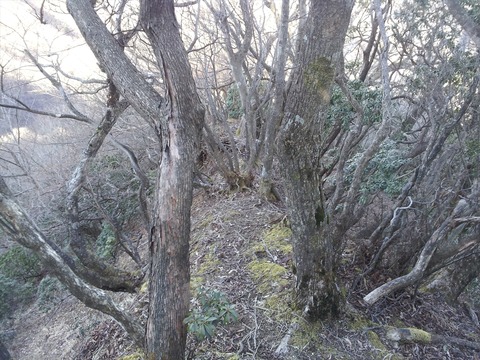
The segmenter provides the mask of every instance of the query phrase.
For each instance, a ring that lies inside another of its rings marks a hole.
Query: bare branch
[[[446,0],[447,5],[451,13],[465,31],[472,39],[476,45],[480,52],[480,27],[468,14],[460,4],[458,0]]]
[[[33,250],[45,265],[46,267],[50,269],[69,290],[76,297],[89,307],[103,312],[111,316],[120,323],[133,338],[138,346],[142,346],[144,335],[144,331],[142,326],[116,304],[113,301],[105,292],[86,283],[79,277],[75,273],[69,265],[59,253],[57,247],[47,239],[19,205],[13,200],[12,195],[2,177],[0,179],[0,226],[10,237],[21,245]]]

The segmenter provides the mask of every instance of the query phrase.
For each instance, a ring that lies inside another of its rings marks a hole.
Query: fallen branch
[[[292,335],[298,328],[298,324],[294,322],[289,328],[287,332],[284,337],[283,337],[274,354],[277,356],[282,355],[284,355],[288,353],[288,344]]]
[[[475,342],[455,337],[439,335],[435,334],[416,328],[389,328],[387,331],[386,336],[388,340],[404,343],[436,344],[449,345],[456,345],[471,348],[476,350],[480,350],[480,343]]]

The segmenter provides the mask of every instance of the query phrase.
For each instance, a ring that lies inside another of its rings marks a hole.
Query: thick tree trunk
[[[306,21],[303,39],[300,39],[297,64],[292,74],[292,81],[286,102],[278,149],[284,177],[287,196],[286,200],[292,225],[294,253],[294,263],[296,271],[296,287],[299,304],[309,318],[313,319],[338,315],[341,297],[336,275],[338,255],[341,247],[336,238],[337,229],[326,212],[325,200],[322,191],[321,167],[320,160],[322,131],[330,100],[330,94],[336,72],[335,65],[341,63],[342,53],[346,32],[349,24],[353,1],[340,1],[311,1],[309,14]]]
[[[156,187],[155,212],[152,220],[151,237],[150,305],[146,334],[146,348],[151,358],[179,360],[185,356],[186,328],[183,321],[187,314],[189,302],[189,250],[190,216],[194,165],[204,116],[204,109],[197,94],[186,52],[181,40],[172,0],[141,0],[141,23],[150,41],[158,63],[163,72],[167,95],[167,102],[150,86],[127,58],[99,18],[88,0],[67,0],[68,8],[88,44],[114,84],[140,115],[144,118],[157,130],[162,142],[162,162]]]
[[[204,109],[197,94],[186,51],[182,43],[177,22],[175,18],[173,0],[142,0],[141,5],[141,23],[150,41],[158,63],[160,64],[167,91],[168,105],[164,108],[168,122],[163,132],[163,155],[160,172],[157,182],[156,206],[151,234],[151,262],[150,303],[146,334],[148,356],[158,359],[178,360],[184,358],[186,342],[186,327],[184,321],[189,309],[190,292],[189,253],[190,225],[190,213],[192,198],[194,168],[204,116]]]

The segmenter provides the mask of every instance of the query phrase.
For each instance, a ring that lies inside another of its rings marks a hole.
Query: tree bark
[[[135,110],[145,119],[159,132],[160,130],[160,110],[163,103],[163,99],[145,79],[126,56],[118,43],[113,36],[109,32],[94,10],[91,1],[87,0],[67,0],[67,7],[69,12],[75,21],[81,33],[103,69],[122,95],[126,98]]]
[[[190,225],[190,212],[192,200],[193,180],[196,159],[204,117],[204,109],[197,93],[186,51],[182,43],[178,24],[175,18],[173,0],[142,0],[141,5],[141,22],[151,44],[158,63],[160,64],[167,91],[168,106],[164,109],[167,115],[167,126],[163,132],[163,157],[157,182],[156,205],[150,243],[151,269],[149,315],[146,332],[146,347],[148,355],[156,359],[167,359],[174,360],[183,359],[186,345],[186,326],[183,322],[189,310],[190,290],[189,253]]]
[[[146,349],[150,356],[156,359],[183,359],[186,337],[186,326],[182,323],[188,312],[189,298],[189,255],[190,211],[192,196],[194,164],[204,117],[204,109],[197,94],[186,52],[181,40],[172,0],[142,0],[140,6],[142,26],[150,41],[159,66],[162,71],[167,92],[167,102],[150,86],[127,58],[99,18],[88,0],[67,0],[68,9],[88,44],[116,87],[144,119],[153,125],[162,141],[162,161],[156,187],[155,207],[150,242],[151,268],[150,279],[150,303],[146,334]]]
[[[260,191],[267,199],[274,198],[272,179],[271,175],[274,153],[275,138],[278,132],[279,124],[282,118],[282,114],[285,100],[285,81],[286,49],[288,37],[289,8],[290,4],[289,0],[283,0],[281,8],[281,16],[279,24],[278,39],[275,56],[274,71],[274,87],[273,102],[270,108],[270,112],[267,119],[262,172],[261,177]]]
[[[335,65],[341,63],[342,53],[346,32],[349,24],[353,1],[331,1],[311,1],[302,39],[299,40],[299,50],[296,66],[293,71],[291,84],[286,101],[283,121],[281,126],[278,147],[287,197],[286,201],[292,226],[297,299],[308,318],[313,319],[338,315],[340,309],[341,297],[336,274],[340,246],[335,238],[336,227],[327,214],[322,188],[320,154],[322,130],[330,101],[330,94],[336,72]]]

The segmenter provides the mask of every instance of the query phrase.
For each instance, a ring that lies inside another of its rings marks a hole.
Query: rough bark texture
[[[330,93],[336,71],[336,64],[341,63],[343,45],[354,1],[338,1],[311,1],[302,40],[300,38],[297,65],[293,71],[291,85],[287,98],[278,147],[285,183],[287,197],[286,201],[292,226],[294,253],[294,263],[296,271],[296,287],[299,304],[309,318],[314,319],[338,314],[341,297],[336,275],[337,258],[340,246],[335,241],[335,225],[331,222],[327,213],[322,188],[320,153],[322,130],[330,100]]]
[[[156,186],[155,212],[152,221],[151,242],[150,306],[146,334],[146,349],[152,359],[183,359],[186,339],[186,328],[183,321],[187,314],[189,301],[189,239],[194,163],[205,112],[197,94],[186,52],[183,46],[174,13],[173,0],[141,0],[141,23],[150,41],[158,63],[162,71],[167,92],[167,102],[148,84],[127,58],[99,18],[88,0],[67,0],[68,9],[88,44],[112,81],[121,93],[144,119],[153,125],[162,141],[162,162]]]
[[[286,51],[288,36],[289,8],[290,4],[289,0],[282,0],[281,15],[279,26],[277,48],[275,53],[274,74],[274,98],[267,121],[265,139],[263,162],[260,191],[268,199],[275,198],[271,176],[272,167],[274,155],[274,145],[282,115],[284,104],[285,84],[286,82],[285,77]]]
[[[151,234],[151,261],[150,304],[146,335],[147,342],[146,347],[150,357],[157,359],[183,360],[186,343],[186,327],[183,321],[188,314],[190,296],[189,249],[190,227],[190,212],[192,196],[194,168],[204,116],[204,109],[197,94],[186,51],[182,43],[177,22],[175,18],[173,1],[159,0],[142,0],[141,5],[141,22],[153,48],[157,61],[161,66],[166,87],[168,104],[164,109],[167,117],[167,126],[163,131],[163,155],[160,172],[157,181],[156,206]]]
[[[163,102],[162,98],[147,82],[125,55],[121,47],[107,29],[94,10],[90,0],[67,0],[67,7],[69,12],[74,19],[79,29],[87,43],[104,70],[120,92],[129,102],[142,117],[149,121],[152,126],[159,129],[160,109]]]

